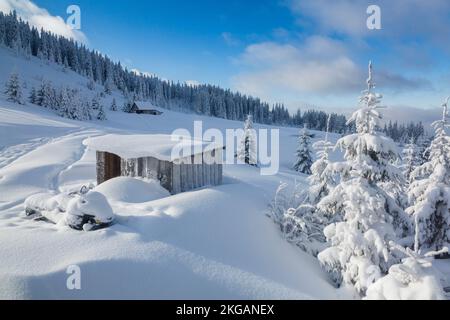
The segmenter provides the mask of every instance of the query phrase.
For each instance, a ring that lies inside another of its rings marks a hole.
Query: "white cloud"
[[[236,59],[236,63],[240,64],[249,69],[234,77],[233,82],[236,88],[250,94],[267,97],[272,92],[288,91],[300,94],[305,93],[338,93],[357,89],[361,87],[362,74],[357,65],[346,54],[345,49],[340,42],[322,37],[310,37],[302,46],[295,46],[291,44],[281,44],[273,42],[267,42],[250,45],[241,56]]]
[[[236,46],[240,44],[240,41],[233,36],[230,32],[223,32],[221,35],[222,38],[228,46]]]
[[[421,37],[435,41],[447,40],[450,33],[448,26],[448,15],[450,11],[450,2],[446,0],[413,0],[403,1],[381,0],[374,1],[370,0],[288,0],[289,7],[296,16],[298,24],[303,25],[312,22],[321,31],[330,34],[339,34],[356,37],[377,36],[382,36],[387,39],[408,36]],[[377,4],[381,9],[382,31],[372,31],[367,28],[366,23],[368,16],[366,12],[368,5]]]
[[[355,61],[343,42],[325,37],[313,36],[305,40],[301,45],[285,44],[274,42],[266,42],[249,45],[242,54],[233,61],[244,70],[232,78],[233,87],[240,91],[272,101],[285,97],[326,96],[333,96],[347,94],[357,95],[364,87],[365,80],[367,76],[367,66]],[[415,89],[428,89],[432,87],[430,82],[421,78],[412,78],[377,68],[375,77],[382,91],[398,92]]]
[[[67,25],[62,17],[58,16],[53,16],[45,9],[39,7],[30,0],[0,0],[0,11],[7,13],[9,13],[13,10],[16,10],[18,16],[27,21],[33,26],[37,27],[39,29],[43,28],[43,29],[62,36],[76,40],[80,42],[87,43],[87,39],[83,32],[78,30],[74,30]]]

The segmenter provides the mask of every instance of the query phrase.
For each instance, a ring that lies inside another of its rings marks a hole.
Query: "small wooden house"
[[[184,137],[175,142],[172,135],[108,135],[85,140],[83,144],[96,151],[97,183],[100,184],[115,177],[126,176],[157,179],[165,189],[174,194],[188,191],[205,186],[222,184],[223,170],[223,153],[224,147],[210,142],[199,141]]]
[[[142,102],[133,102],[132,107],[131,105],[130,113],[142,114],[155,115],[161,115],[164,113],[160,111],[152,108],[154,106],[146,104]]]

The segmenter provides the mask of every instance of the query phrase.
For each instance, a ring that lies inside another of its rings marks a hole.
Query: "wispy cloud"
[[[223,32],[221,35],[221,36],[225,43],[229,46],[236,46],[240,44],[240,43],[239,39],[235,38],[230,32]]]
[[[62,36],[76,40],[83,43],[87,43],[87,38],[83,32],[79,30],[74,30],[66,24],[64,19],[59,16],[53,16],[45,9],[39,7],[30,0],[0,0],[0,11],[7,13],[10,13],[12,10],[16,10],[18,16],[27,21],[32,25],[39,29],[43,28],[43,29]]]
[[[332,95],[348,93],[357,93],[363,88],[366,75],[366,66],[358,63],[354,60],[343,42],[325,37],[314,36],[307,38],[301,45],[283,44],[275,42],[266,42],[254,44],[247,47],[242,55],[235,59],[235,63],[241,65],[245,70],[232,79],[235,88],[250,94],[266,97],[282,93],[301,96],[305,94],[326,95]],[[419,78],[409,78],[399,74],[378,69],[376,75],[383,88],[398,92],[404,90],[430,88],[431,84],[426,80]]]

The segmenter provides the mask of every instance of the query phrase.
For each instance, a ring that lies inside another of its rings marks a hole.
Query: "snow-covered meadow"
[[[95,153],[83,145],[84,139],[111,133],[169,133],[178,128],[193,129],[193,121],[202,120],[205,128],[241,128],[243,123],[164,110],[164,115],[156,117],[107,111],[108,121],[79,122],[60,118],[50,111],[33,105],[20,106],[9,102],[2,95],[0,102],[0,298],[39,299],[65,298],[212,299],[222,298],[231,299],[333,299],[346,297],[332,286],[316,260],[284,240],[275,224],[266,215],[268,206],[280,182],[304,181],[305,177],[291,170],[299,131],[293,128],[280,128],[281,170],[276,176],[261,176],[258,169],[243,165],[226,166],[224,172],[224,185],[212,188],[206,188],[172,196],[145,181],[122,179],[100,186],[96,190],[106,195],[117,217],[117,223],[110,228],[89,233],[81,232],[44,222],[37,222],[24,217],[24,201],[28,196],[42,192],[67,192],[95,182]],[[24,60],[5,50],[0,50],[0,82],[5,82],[13,69],[26,81],[28,87],[39,83],[41,75],[56,83],[64,83],[85,88],[85,79],[69,71],[64,73],[59,66],[46,64],[34,59]],[[66,270],[71,264],[81,267],[82,290],[68,290],[66,286]],[[316,131],[317,139],[324,134]]]
[[[96,186],[96,154],[88,141],[110,141],[119,135],[154,135],[132,143],[136,158],[141,155],[137,142],[149,143],[182,128],[193,134],[196,123],[202,123],[203,130],[216,129],[224,134],[227,129],[241,129],[245,123],[164,109],[162,116],[142,115],[110,110],[109,106],[131,106],[120,92],[95,83],[63,66],[34,57],[26,58],[13,50],[0,48],[0,83],[6,83],[6,93],[0,96],[0,293],[0,298],[33,299],[105,299],[345,299],[365,297],[369,299],[444,299],[443,287],[450,285],[450,266],[447,260],[435,261],[432,256],[446,253],[447,229],[433,222],[435,211],[445,220],[448,172],[445,160],[448,155],[447,114],[436,125],[437,131],[427,159],[421,167],[413,163],[414,152],[410,149],[403,163],[398,159],[399,147],[389,138],[379,133],[380,126],[378,109],[381,97],[373,92],[372,63],[369,67],[368,87],[361,98],[361,108],[352,115],[356,133],[340,138],[337,134],[303,130],[296,128],[255,125],[255,129],[279,129],[279,171],[274,175],[263,175],[260,168],[248,165],[226,164],[222,185],[171,195],[155,181],[121,177]],[[81,211],[104,211],[100,222],[108,222],[108,228],[89,232],[76,231],[68,227],[67,220]],[[57,216],[52,223],[25,216],[25,205],[41,207]],[[36,101],[36,88],[45,84],[54,101],[44,107],[26,101]],[[71,290],[67,285],[68,273],[74,266],[81,271],[80,290]],[[61,199],[56,194],[78,192],[83,185],[94,189],[85,196]],[[255,137],[248,132],[253,126],[250,115],[245,124],[245,144],[252,145]],[[278,206],[273,199],[293,189],[295,197]],[[254,159],[250,146],[243,156],[238,150],[238,158],[253,163]],[[148,145],[160,156],[167,156],[168,149]],[[318,147],[319,160],[311,158],[310,144]],[[90,122],[66,119],[83,119],[88,108]],[[123,145],[119,143],[115,153],[121,154]],[[420,252],[421,247],[440,252]],[[293,169],[312,175],[310,179]],[[111,209],[116,217],[111,227],[112,216]],[[48,89],[55,84],[62,87]]]

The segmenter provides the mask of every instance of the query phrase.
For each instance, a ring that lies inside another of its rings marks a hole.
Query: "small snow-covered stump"
[[[25,202],[25,209],[27,216],[37,217],[39,219],[43,219],[58,225],[70,227],[77,230],[82,230],[89,231],[107,227],[113,225],[115,218],[114,213],[105,196],[98,192],[91,191],[85,188],[78,193],[64,194],[66,193],[57,194],[47,193],[30,196]]]

